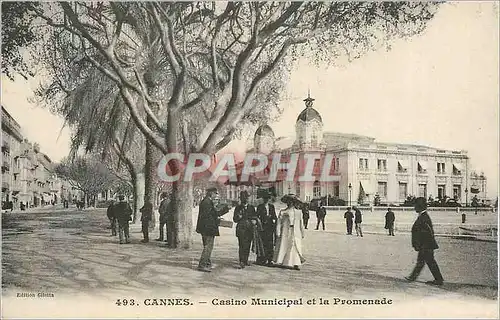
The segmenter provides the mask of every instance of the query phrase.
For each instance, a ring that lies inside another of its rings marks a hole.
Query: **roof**
[[[313,120],[317,120],[321,122],[322,122],[322,119],[318,111],[311,107],[306,107],[299,115],[297,118],[297,123],[300,119],[301,120],[305,122]]]
[[[256,130],[255,135],[267,135],[275,137],[274,136],[274,132],[270,126],[266,124],[262,125]]]

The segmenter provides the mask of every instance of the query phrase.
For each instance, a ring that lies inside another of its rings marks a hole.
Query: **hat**
[[[419,197],[415,199],[415,210],[418,212],[425,211],[423,210],[427,209],[427,200],[423,197]]]
[[[206,189],[206,192],[209,193],[214,192],[218,192],[218,189],[214,187],[213,187]]]
[[[284,203],[290,203],[288,202],[297,203],[302,203],[298,197],[296,195],[292,194],[287,194],[282,197],[281,200]]]

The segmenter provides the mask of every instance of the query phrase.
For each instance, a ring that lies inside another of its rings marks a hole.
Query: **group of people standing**
[[[117,228],[120,241],[120,244],[130,243],[129,228],[129,224],[132,219],[132,210],[129,204],[123,195],[118,195],[118,202],[111,201],[107,209],[107,216],[110,222],[111,233],[112,237],[117,235]],[[160,229],[159,236],[155,241],[164,241],[165,235],[166,232],[166,240],[168,248],[174,246],[174,235],[173,237],[174,221],[173,206],[172,197],[166,193],[161,194],[161,202],[159,208],[160,217],[159,218]],[[148,202],[140,209],[141,215],[141,228],[143,235],[142,243],[149,243],[149,231],[150,225],[153,220],[153,207],[152,203]]]
[[[363,237],[362,226],[361,228],[362,220],[362,214],[359,208],[353,205],[352,210],[349,206],[344,214],[344,218],[346,221],[347,235],[352,235],[352,233],[353,221],[354,221],[356,233],[357,236]]]
[[[256,254],[256,264],[264,266],[278,266],[287,267],[299,270],[301,265],[305,261],[302,251],[302,240],[304,236],[304,226],[302,215],[303,204],[295,195],[286,195],[282,197],[281,201],[286,204],[286,208],[281,210],[276,214],[275,206],[270,202],[271,194],[267,193],[262,193],[262,203],[255,207],[248,203],[249,193],[243,190],[240,194],[240,204],[234,208],[233,220],[236,224],[236,236],[238,240],[239,261],[238,268],[242,269],[250,265],[249,256],[251,251]],[[201,201],[197,224],[196,231],[202,235],[203,249],[197,270],[210,273],[212,265],[210,259],[213,248],[215,236],[219,235],[219,218],[230,210],[228,206],[217,206],[218,193],[216,188],[207,189],[207,196]]]

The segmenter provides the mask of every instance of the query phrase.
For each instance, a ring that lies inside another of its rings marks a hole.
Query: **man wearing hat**
[[[352,231],[353,223],[354,216],[351,210],[351,207],[347,207],[347,210],[344,215],[344,218],[346,221],[347,235],[352,235]]]
[[[125,196],[121,195],[118,196],[119,201],[113,208],[114,214],[117,219],[119,227],[119,234],[120,244],[126,243],[130,243],[129,238],[129,223],[132,219],[132,210],[129,204],[125,200]]]
[[[257,260],[257,264],[262,265],[272,265],[272,262],[274,253],[275,237],[276,225],[277,217],[274,205],[268,202],[271,196],[270,192],[266,190],[262,195],[263,203],[258,205],[257,210],[257,214],[262,224],[262,230],[260,234],[264,247],[264,255],[258,256]]]
[[[240,191],[240,203],[234,210],[233,220],[236,224],[236,235],[238,239],[239,251],[239,268],[242,269],[250,263],[248,262],[252,240],[254,237],[254,228],[256,228],[258,223],[255,207],[247,203],[248,201],[249,195],[247,191]]]
[[[229,206],[224,206],[216,208],[214,201],[218,198],[218,192],[216,188],[207,189],[205,198],[201,202],[199,208],[198,220],[197,221],[196,232],[201,234],[203,243],[203,248],[198,267],[198,271],[211,272],[211,256],[214,244],[215,236],[219,236],[219,217],[227,213],[229,210]]]
[[[409,281],[415,281],[419,275],[425,264],[427,264],[431,272],[434,277],[434,281],[428,281],[427,284],[442,285],[444,280],[434,256],[434,250],[439,248],[435,239],[435,237],[432,222],[427,212],[427,202],[425,198],[421,197],[415,199],[415,209],[418,214],[418,217],[412,227],[412,246],[418,253],[417,262],[413,271],[410,276],[404,278]]]

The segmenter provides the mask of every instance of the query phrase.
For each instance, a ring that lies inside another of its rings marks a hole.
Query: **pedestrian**
[[[257,259],[257,264],[272,266],[272,262],[274,254],[274,248],[276,237],[276,227],[277,217],[274,204],[270,203],[271,194],[269,191],[265,190],[262,194],[263,203],[257,206],[257,215],[259,220],[262,224],[262,230],[260,233],[260,237],[262,240],[264,247],[264,254]]]
[[[357,236],[359,236],[363,237],[362,229],[361,225],[362,221],[362,214],[359,208],[355,206],[353,206],[353,208],[355,212],[354,214],[355,216],[354,220],[355,224],[355,228]]]
[[[304,229],[301,212],[295,208],[302,205],[301,201],[294,195],[290,194],[282,197],[281,201],[285,203],[287,207],[279,211],[276,227],[276,236],[277,234],[276,248],[274,258],[275,263],[284,267],[292,267],[296,270],[300,270],[300,266],[305,262],[302,249],[302,240],[304,237]]]
[[[240,194],[240,204],[234,208],[233,220],[236,224],[236,235],[238,239],[239,253],[239,268],[242,269],[250,265],[248,261],[252,242],[254,238],[254,228],[257,228],[259,223],[255,207],[247,203],[248,201],[249,195],[247,191],[242,191]],[[260,248],[263,253],[264,250],[262,241],[260,241]],[[259,254],[257,260],[259,260],[259,256],[263,256],[263,254]]]
[[[115,215],[114,209],[114,205],[115,205],[113,200],[111,200],[109,205],[107,209],[107,216],[109,220],[110,224],[111,232],[111,236],[116,236],[117,234],[116,228],[117,226],[117,219]]]
[[[438,265],[434,257],[434,250],[439,248],[435,238],[435,236],[431,219],[427,212],[427,204],[425,198],[420,197],[415,200],[415,211],[417,212],[418,216],[412,227],[411,231],[412,247],[418,252],[416,264],[411,275],[404,278],[409,281],[415,281],[426,263],[435,279],[432,281],[427,281],[426,284],[438,285],[442,285],[444,281]]]
[[[143,243],[148,243],[149,241],[149,225],[152,219],[153,209],[152,203],[150,202],[146,202],[142,208],[140,209],[141,215],[141,227],[143,235],[143,240],[140,241]]]
[[[308,226],[308,221],[310,217],[309,208],[307,203],[304,203],[302,206],[301,211],[302,209],[302,217],[305,230]]]
[[[352,235],[352,231],[353,223],[354,216],[351,210],[351,207],[347,207],[347,210],[344,215],[344,219],[346,220],[347,234],[348,235]]]
[[[119,228],[119,234],[120,244],[126,243],[130,243],[129,228],[129,222],[132,221],[132,210],[130,206],[123,195],[118,196],[119,201],[114,207],[114,213],[117,219]]]
[[[229,207],[227,206],[216,207],[214,202],[218,199],[218,192],[216,188],[207,189],[205,198],[200,203],[196,229],[197,233],[202,234],[203,250],[199,261],[198,268],[199,271],[207,272],[211,272],[212,263],[211,262],[211,256],[214,245],[215,236],[219,236],[219,217],[225,214],[229,211]]]
[[[322,225],[323,230],[325,230],[325,223],[326,209],[323,204],[323,201],[320,201],[319,205],[316,211],[317,220],[317,224],[315,230],[318,230],[319,228],[320,222]]]
[[[156,241],[164,241],[165,237],[164,229],[167,229],[167,239],[168,237],[168,229],[166,226],[167,220],[167,216],[171,201],[171,196],[170,196],[165,192],[161,194],[161,200],[159,208],[159,238],[156,239]]]
[[[395,215],[391,208],[390,207],[386,210],[388,210],[385,216],[385,229],[388,229],[389,234],[387,235],[392,236],[394,236],[394,229]]]

